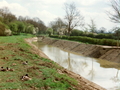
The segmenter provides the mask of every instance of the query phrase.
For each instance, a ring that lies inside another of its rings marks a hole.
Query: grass
[[[39,56],[35,54],[30,51],[32,49],[29,45],[25,43],[24,39],[32,37],[31,35],[22,35],[18,36],[14,36],[0,37],[0,67],[2,67],[3,65],[4,68],[9,67],[15,70],[16,71],[4,71],[6,72],[0,71],[0,90],[17,90],[15,89],[24,90],[76,90],[77,82],[77,81],[70,77],[65,74],[61,74],[56,70],[60,69],[59,70],[63,68],[59,66],[54,62],[50,60],[40,57]],[[21,80],[20,77],[26,74],[28,74],[32,79],[33,80],[23,81]],[[23,65],[22,62],[24,61],[28,61],[28,65]]]

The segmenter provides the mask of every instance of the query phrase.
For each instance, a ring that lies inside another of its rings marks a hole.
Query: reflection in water
[[[91,80],[92,82],[95,76],[95,70],[93,68],[93,58],[92,61],[92,67],[88,75],[91,75]]]
[[[68,70],[71,70],[72,72],[72,69],[70,57],[70,53],[68,51]]]
[[[50,59],[56,62],[65,68],[70,70],[78,74],[79,74],[85,78],[109,90],[120,90],[120,78],[119,69],[117,69],[112,66],[115,64],[107,61],[98,60],[93,58],[86,57],[79,55],[73,54],[69,52],[66,52],[58,48],[52,46],[41,44],[43,43],[38,43],[38,48],[42,50]],[[116,66],[119,68],[120,68],[120,66]],[[105,65],[104,66],[104,67],[101,66]]]
[[[120,80],[119,76],[118,78],[119,70],[117,70],[117,72],[115,76],[110,79],[113,80],[115,82],[119,82]]]

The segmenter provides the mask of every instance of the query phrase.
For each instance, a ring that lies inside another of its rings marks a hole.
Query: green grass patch
[[[65,90],[70,89],[74,90],[73,86],[75,86],[77,85],[77,81],[72,78],[71,78],[64,74],[59,74],[57,71],[57,69],[61,69],[63,68],[59,66],[54,62],[48,59],[42,58],[35,54],[30,51],[30,49],[32,49],[29,45],[25,43],[24,39],[27,38],[34,37],[30,35],[25,35],[23,34],[19,36],[14,36],[0,37],[0,66],[5,68],[8,67],[14,69],[14,71],[0,71],[0,90],[5,90],[3,89],[10,90],[14,89],[27,90],[36,90],[34,89],[43,90]],[[23,81],[21,80],[20,77],[26,74],[28,74],[32,79],[33,80]],[[28,61],[28,63],[27,65],[23,65],[23,61]]]

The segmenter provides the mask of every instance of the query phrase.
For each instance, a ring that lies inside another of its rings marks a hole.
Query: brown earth
[[[107,89],[103,88],[100,86],[88,80],[77,74],[75,74],[75,73],[70,71],[66,69],[61,69],[63,70],[57,70],[61,75],[62,73],[66,74],[71,77],[77,80],[78,82],[78,87],[77,85],[78,89],[76,90],[105,90]],[[37,38],[28,38],[30,39],[25,39],[26,42],[33,47],[32,51],[42,57],[47,58],[49,59],[47,55],[46,55],[41,51],[33,44],[31,43],[37,41]],[[53,40],[48,38],[46,38],[42,40],[44,41],[42,42],[46,42],[45,43],[53,45],[56,41],[57,43],[57,40]],[[64,43],[60,43],[61,45],[65,45],[67,44],[63,44],[65,43],[67,42],[64,42]],[[71,45],[69,46],[73,46],[75,49],[75,45]],[[58,44],[54,44],[57,46],[57,45],[60,46]],[[70,49],[68,45],[68,48],[66,49]],[[77,42],[76,45],[78,44]]]
[[[120,47],[110,46],[95,45],[89,44],[85,44],[77,42],[64,40],[57,40],[49,38],[44,37],[44,38],[42,37],[41,39],[39,36],[38,40],[42,40],[43,43],[48,44],[54,46],[55,46],[64,50],[79,54],[86,56],[92,57],[100,59],[107,60],[113,62],[120,63]]]

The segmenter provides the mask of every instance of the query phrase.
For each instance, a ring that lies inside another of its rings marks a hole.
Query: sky
[[[5,7],[5,6],[9,8],[11,12],[12,13],[18,17],[19,16],[29,16],[31,18],[35,17],[39,17],[45,24],[47,26],[48,26],[50,22],[56,20],[54,19],[59,17],[63,19],[64,19],[65,13],[64,9],[64,4],[66,3],[70,3],[74,2],[75,3],[77,8],[84,17],[85,21],[86,24],[90,24],[90,20],[93,19],[95,22],[97,28],[99,29],[101,27],[105,27],[107,30],[108,31],[114,27],[118,26],[119,25],[111,22],[110,21],[106,13],[106,11],[112,11],[112,9],[109,4],[110,4],[110,1],[108,0],[0,0],[0,8]]]

